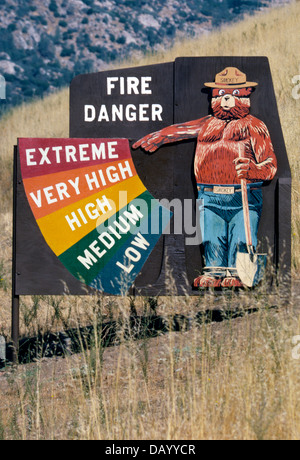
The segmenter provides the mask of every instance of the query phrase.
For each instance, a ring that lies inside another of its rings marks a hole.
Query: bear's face
[[[242,118],[249,114],[250,110],[250,95],[252,91],[252,88],[242,88],[238,89],[237,88],[233,89],[213,89],[212,94],[212,98],[211,105],[214,116],[221,119],[235,119]]]

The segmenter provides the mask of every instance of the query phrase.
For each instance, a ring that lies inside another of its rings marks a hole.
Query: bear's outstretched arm
[[[160,146],[164,144],[171,143],[179,141],[186,139],[193,138],[197,137],[199,132],[201,128],[204,124],[211,116],[207,116],[200,119],[184,123],[172,125],[162,129],[158,131],[147,135],[142,138],[133,144],[134,149],[141,147],[146,151],[153,152],[157,150]]]
[[[251,123],[249,127],[252,149],[254,158],[244,158],[235,160],[237,174],[240,179],[257,180],[267,181],[273,179],[277,171],[277,161],[269,132],[265,124],[260,120],[254,117],[251,117]]]

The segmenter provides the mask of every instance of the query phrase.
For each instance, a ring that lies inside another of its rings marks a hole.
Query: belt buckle
[[[214,186],[213,189],[213,193],[218,194],[224,194],[229,195],[234,194],[234,187],[218,186]]]

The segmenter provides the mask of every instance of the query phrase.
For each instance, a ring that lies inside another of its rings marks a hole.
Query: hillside
[[[109,64],[119,62],[130,56],[140,58],[147,52],[159,51],[169,47],[177,40],[188,37],[199,37],[215,28],[242,18],[244,14],[248,15],[276,4],[286,3],[290,0],[187,0],[183,3],[176,0],[45,0],[40,2],[33,0],[2,0],[0,20],[0,73],[5,77],[7,84],[7,95],[6,104],[1,101],[0,112],[23,101],[28,101],[35,96],[41,96],[52,92],[56,89],[69,84],[74,75],[91,71],[102,70]]]

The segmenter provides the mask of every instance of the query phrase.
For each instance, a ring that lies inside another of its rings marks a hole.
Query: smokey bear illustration
[[[169,126],[145,136],[133,145],[134,150],[139,147],[149,152],[154,152],[162,145],[197,137],[197,143],[194,162],[194,173],[197,184],[200,213],[200,223],[205,263],[204,273],[194,280],[194,287],[242,287],[243,285],[236,268],[237,252],[247,253],[250,245],[255,252],[257,245],[257,234],[262,208],[262,183],[273,179],[277,170],[277,162],[269,132],[265,123],[250,114],[250,95],[258,84],[247,80],[245,73],[234,67],[228,67],[215,76],[215,81],[203,84],[211,90],[211,106],[212,114],[199,119]],[[249,222],[248,238],[245,223],[246,216]],[[246,199],[243,193],[243,183],[246,188]],[[245,211],[245,199],[248,203]]]

